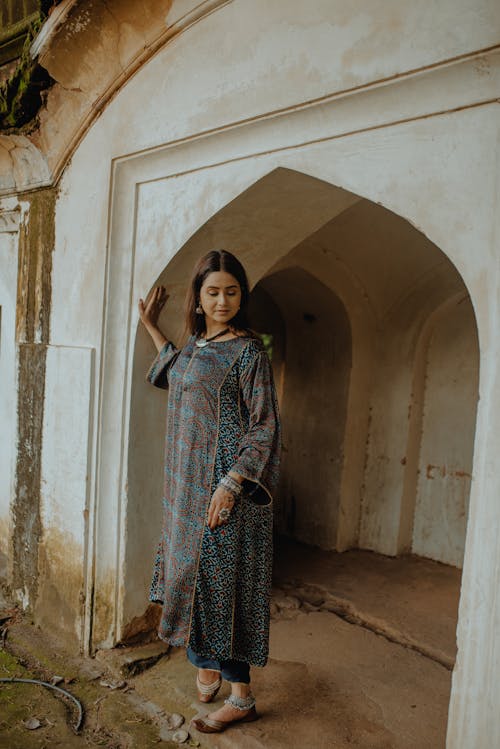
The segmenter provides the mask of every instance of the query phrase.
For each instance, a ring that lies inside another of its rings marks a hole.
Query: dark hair
[[[195,313],[199,301],[201,288],[209,273],[223,271],[229,273],[238,281],[241,291],[241,301],[239,310],[229,323],[231,329],[235,332],[242,332],[253,337],[255,335],[249,328],[247,314],[249,295],[249,286],[245,270],[239,260],[231,253],[224,250],[212,250],[199,259],[195,266],[186,298],[186,330],[195,335],[200,335],[206,332],[205,315]]]

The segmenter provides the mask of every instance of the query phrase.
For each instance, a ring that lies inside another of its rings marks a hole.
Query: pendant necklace
[[[196,346],[200,347],[200,348],[204,347],[209,344],[208,343],[225,334],[231,329],[227,328],[223,330],[214,335],[209,338],[197,339],[195,342]]]

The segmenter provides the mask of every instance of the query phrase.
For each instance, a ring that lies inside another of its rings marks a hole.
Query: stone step
[[[107,669],[117,677],[126,679],[134,676],[152,667],[161,659],[168,657],[170,646],[165,643],[159,641],[140,646],[128,647],[119,647],[108,650],[101,650],[96,653],[96,658],[105,665]]]

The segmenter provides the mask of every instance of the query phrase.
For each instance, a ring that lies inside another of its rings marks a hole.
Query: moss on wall
[[[18,446],[16,469],[15,491],[12,509],[14,535],[12,541],[12,586],[24,599],[25,604],[33,605],[37,598],[39,569],[39,545],[42,530],[40,510],[41,464],[46,354],[49,337],[52,259],[55,237],[55,216],[56,188],[48,188],[24,196],[30,204],[28,221],[21,225],[19,249],[16,327],[16,338],[19,348],[18,373]]]
[[[9,79],[0,85],[0,130],[13,131],[28,125],[35,117],[42,103],[42,92],[50,86],[53,82],[46,70],[33,60],[30,54],[30,48],[32,41],[44,22],[44,14],[39,12],[29,26],[20,57],[17,66]]]

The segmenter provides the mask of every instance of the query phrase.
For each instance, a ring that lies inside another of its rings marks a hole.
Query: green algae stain
[[[0,130],[11,132],[29,125],[35,117],[42,103],[42,92],[54,83],[47,71],[31,58],[30,48],[46,17],[41,11],[30,25],[16,69],[10,78],[0,85]]]
[[[0,678],[12,678],[17,677],[30,678],[26,676],[29,672],[22,666],[20,664],[16,658],[5,650],[0,648]]]

